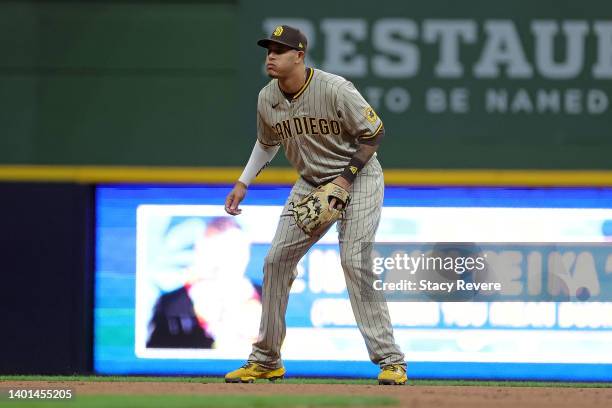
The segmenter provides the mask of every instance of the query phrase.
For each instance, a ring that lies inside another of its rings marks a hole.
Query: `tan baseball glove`
[[[343,214],[350,201],[350,195],[348,191],[341,187],[330,182],[317,188],[297,203],[290,202],[291,206],[290,210],[293,214],[296,223],[304,232],[310,236],[316,236],[325,231],[329,226],[342,217]],[[336,202],[335,208],[330,205],[330,201],[335,198]]]

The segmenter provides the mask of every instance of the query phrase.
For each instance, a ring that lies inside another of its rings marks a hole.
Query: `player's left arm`
[[[361,170],[374,154],[376,152],[385,132],[382,121],[354,86],[350,82],[341,88],[338,97],[338,107],[345,130],[356,136],[357,141],[359,144],[358,148],[341,174],[332,182],[348,190]]]
[[[354,181],[359,171],[361,170],[374,154],[377,150],[381,140],[384,135],[384,128],[381,128],[381,131],[374,138],[369,140],[365,143],[361,141],[357,150],[352,157],[348,164],[340,175],[332,181],[335,184],[339,185],[345,189],[348,190]]]

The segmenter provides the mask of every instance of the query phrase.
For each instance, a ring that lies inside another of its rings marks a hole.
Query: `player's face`
[[[266,59],[266,70],[268,75],[273,78],[283,78],[289,76],[294,69],[298,66],[303,58],[303,52],[295,50],[289,47],[280,44],[270,43],[268,46],[268,51]]]

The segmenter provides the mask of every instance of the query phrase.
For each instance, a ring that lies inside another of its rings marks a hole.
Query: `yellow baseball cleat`
[[[380,385],[404,385],[407,381],[406,367],[401,364],[393,364],[382,367],[381,371],[378,376],[378,381]]]
[[[283,378],[286,371],[284,367],[271,370],[253,362],[248,362],[240,368],[225,375],[225,383],[252,383],[257,379],[267,379],[271,381],[275,381]]]

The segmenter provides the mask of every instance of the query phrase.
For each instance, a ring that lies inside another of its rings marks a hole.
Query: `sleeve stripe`
[[[280,142],[276,144],[269,144],[262,142],[258,137],[258,142],[265,146],[272,147],[279,146],[281,143]]]
[[[362,136],[358,138],[360,139],[369,139],[373,138],[379,134],[383,127],[383,124],[381,120],[380,124],[377,129],[372,135],[368,136]]]

